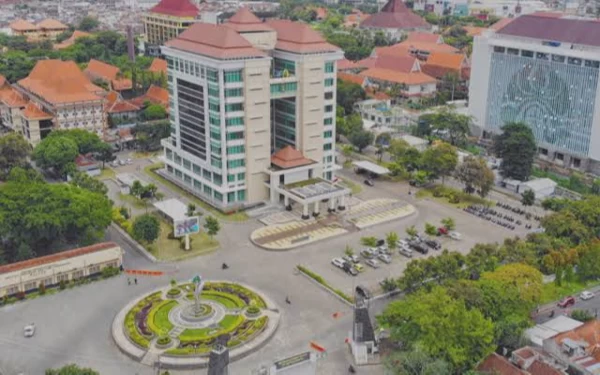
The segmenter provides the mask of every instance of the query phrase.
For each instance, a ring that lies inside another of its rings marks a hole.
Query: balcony
[[[293,81],[289,82],[274,83],[271,79],[270,91],[271,99],[276,99],[288,97],[295,97],[297,89],[297,82]]]

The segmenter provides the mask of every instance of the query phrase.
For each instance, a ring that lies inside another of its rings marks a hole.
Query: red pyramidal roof
[[[382,8],[381,12],[372,15],[361,22],[361,27],[387,28],[408,29],[427,29],[431,26],[422,18],[408,9],[402,0],[389,0],[387,4]]]
[[[271,163],[276,166],[280,168],[285,169],[297,167],[306,165],[314,163],[313,161],[304,157],[304,155],[293,147],[288,145],[283,148],[279,150],[271,156]]]
[[[241,7],[224,25],[238,32],[251,32],[268,31],[272,31],[273,29],[263,22],[246,7]]]
[[[157,5],[150,9],[150,12],[163,14],[172,16],[181,17],[197,17],[199,10],[193,3],[188,0],[161,0]]]

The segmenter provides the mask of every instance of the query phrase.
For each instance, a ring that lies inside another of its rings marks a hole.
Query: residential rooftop
[[[161,0],[160,2],[149,10],[149,12],[154,13],[177,17],[190,18],[195,18],[199,13],[199,9],[195,4],[188,0]]]
[[[422,18],[408,9],[402,0],[389,0],[387,4],[382,8],[380,12],[370,16],[360,23],[360,27],[381,28],[408,29],[430,28],[430,25]]]

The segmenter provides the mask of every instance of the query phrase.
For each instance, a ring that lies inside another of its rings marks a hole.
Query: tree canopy
[[[151,243],[155,241],[158,237],[160,233],[160,223],[158,218],[153,215],[149,214],[144,214],[135,218],[133,225],[133,237],[139,241],[143,241],[147,243]]]
[[[68,166],[72,164],[79,153],[77,144],[73,139],[58,137],[47,137],[34,148],[33,159],[38,167],[46,170],[51,169],[59,175],[64,176],[67,172]]]
[[[90,368],[82,368],[74,364],[70,364],[57,369],[48,369],[45,371],[45,375],[100,375],[100,373]]]
[[[489,192],[493,186],[495,177],[493,171],[488,167],[486,162],[484,159],[471,156],[467,156],[459,166],[455,169],[455,177],[465,185],[465,191],[470,194],[477,190],[482,197],[485,197]]]
[[[77,29],[83,31],[87,32],[91,31],[95,29],[99,26],[99,22],[98,19],[90,16],[85,16],[80,22],[77,27]]]
[[[358,84],[338,79],[337,81],[336,96],[337,105],[342,107],[346,115],[350,115],[353,111],[354,104],[358,101],[364,100],[366,96],[365,90]]]
[[[4,179],[8,174],[12,168],[19,167],[25,167],[28,163],[28,158],[31,153],[31,147],[22,135],[18,133],[11,133],[0,138],[0,179]]]
[[[422,168],[430,173],[433,178],[442,177],[442,184],[445,178],[453,173],[458,163],[458,154],[455,147],[445,142],[438,142],[425,150],[421,155],[421,164]]]
[[[526,124],[517,122],[505,124],[502,128],[502,133],[495,137],[493,147],[494,152],[502,161],[500,167],[500,172],[504,178],[516,179],[522,181],[527,181],[531,174],[534,158],[537,152],[537,148],[534,135],[531,129]]]

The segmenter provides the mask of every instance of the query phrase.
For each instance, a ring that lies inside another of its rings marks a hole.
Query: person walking
[[[137,278],[134,278],[134,282],[136,286],[137,284]]]
[[[128,285],[131,285],[131,279],[129,278],[127,278]]]

